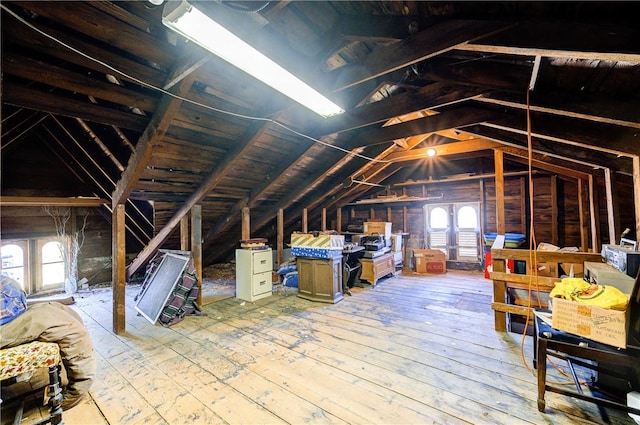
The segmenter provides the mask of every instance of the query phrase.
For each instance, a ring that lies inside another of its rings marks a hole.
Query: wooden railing
[[[508,292],[509,288],[528,289],[531,285],[536,292],[550,292],[559,278],[538,276],[531,274],[522,274],[506,273],[506,260],[522,261],[530,264],[534,257],[532,251],[524,249],[504,249],[504,235],[498,235],[491,249],[491,254],[493,270],[490,274],[493,284],[493,302],[491,307],[494,311],[494,328],[498,331],[507,331],[507,313],[525,316],[531,313],[531,308],[527,305],[516,305],[508,302]],[[560,263],[584,264],[584,262],[603,262],[601,254],[578,252],[561,252],[535,251],[535,262],[540,263],[555,264],[556,268]],[[526,270],[535,269],[535,267],[526,267]]]

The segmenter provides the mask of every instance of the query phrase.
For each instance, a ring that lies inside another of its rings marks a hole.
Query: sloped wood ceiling
[[[296,226],[303,207],[315,218],[322,208],[338,208],[376,189],[371,186],[343,184],[355,178],[388,185],[412,175],[406,171],[424,158],[426,146],[437,146],[454,160],[460,156],[493,156],[492,149],[503,149],[509,161],[522,162],[527,156],[527,89],[534,76],[535,86],[530,94],[531,140],[537,168],[587,174],[606,168],[630,176],[632,158],[640,153],[640,32],[636,21],[640,7],[634,2],[546,2],[282,1],[248,2],[225,1],[191,2],[346,108],[346,114],[328,119],[317,116],[164,27],[160,21],[164,6],[145,2],[90,1],[86,2],[2,1],[2,154],[37,141],[47,144],[78,179],[77,195],[103,197],[113,205],[126,203],[128,231],[144,248],[138,262],[158,247],[177,247],[179,221],[194,204],[202,204],[205,265],[226,258],[238,244],[241,208],[250,206],[252,235],[272,237],[277,209],[285,209],[285,226]],[[47,177],[43,170],[31,170],[35,176]],[[40,189],[35,178],[31,194]],[[143,212],[151,206],[153,218]],[[3,195],[14,194],[4,186]]]

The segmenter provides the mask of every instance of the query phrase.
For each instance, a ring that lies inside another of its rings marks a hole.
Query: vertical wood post
[[[550,181],[551,221],[551,240],[554,245],[559,245],[558,226],[558,213],[557,190],[557,176],[552,174]]]
[[[504,175],[503,152],[498,150],[494,150],[495,183],[496,199],[496,219],[497,235],[504,235],[506,231],[504,204],[505,199],[504,196]]]
[[[392,211],[391,207],[387,207],[386,211],[387,213],[387,222],[392,222],[393,220],[392,215]]]
[[[404,206],[403,209],[403,232],[408,232],[408,207]]]
[[[580,230],[581,250],[584,252],[588,251],[588,239],[587,212],[588,208],[586,204],[587,202],[587,196],[588,192],[584,180],[580,179],[578,181],[578,198],[580,226]]]
[[[308,233],[308,219],[307,208],[303,208],[302,215],[302,233]]]
[[[250,223],[250,208],[248,207],[243,207],[242,210],[242,216],[241,239],[244,240],[249,239],[251,238]]]
[[[403,224],[402,231],[404,233],[408,232],[408,207],[405,205],[402,210],[402,220]],[[402,187],[402,195],[405,196],[407,195],[406,187]]]
[[[590,252],[597,253],[600,251],[598,245],[597,223],[596,218],[597,216],[595,202],[595,196],[594,179],[592,175],[589,175],[589,210],[590,214],[591,234],[591,241],[592,251]]]
[[[493,279],[493,301],[499,303],[506,303],[506,281],[497,280]],[[494,329],[497,331],[507,331],[507,316],[505,312],[494,310]],[[492,255],[492,264],[494,272],[504,273],[506,270],[506,260],[502,259],[497,259],[495,255]],[[505,236],[501,234],[498,234],[491,249],[503,249],[505,242]]]
[[[284,213],[282,208],[279,208],[277,215],[277,257],[278,267],[280,267],[284,261]]]
[[[188,214],[185,214],[180,221],[180,242],[181,250],[185,251],[189,250],[190,243],[189,238],[189,218]]]
[[[202,206],[198,204],[191,207],[191,250],[194,262],[197,283],[199,290],[196,302],[198,306],[202,306],[202,280],[203,276],[202,267]]]
[[[632,158],[633,168],[633,184],[634,198],[635,218],[635,222],[636,240],[640,240],[640,157],[635,156]]]
[[[336,217],[336,225],[337,229],[336,229],[338,233],[342,233],[342,211],[340,207],[337,208]]]
[[[479,200],[480,204],[479,213],[479,217],[480,233],[478,236],[478,245],[480,248],[480,257],[481,261],[484,261],[484,250],[484,241],[483,236],[486,231],[486,222],[485,201],[486,203],[485,194],[485,183],[483,179],[478,180],[479,188]]]
[[[326,208],[322,208],[321,215],[321,229],[322,231],[326,231],[327,229],[327,213]]]
[[[521,234],[526,235],[527,231],[528,225],[526,217],[527,206],[526,199],[526,182],[525,178],[520,178],[520,206]]]
[[[607,209],[607,219],[609,239],[609,244],[616,244],[616,227],[614,207],[613,196],[612,184],[611,171],[608,167],[604,169],[605,187],[605,193]]]
[[[113,332],[118,335],[124,333],[126,328],[125,307],[126,263],[125,220],[125,204],[117,204],[113,210],[112,215],[112,278],[113,300],[112,312],[113,314]]]

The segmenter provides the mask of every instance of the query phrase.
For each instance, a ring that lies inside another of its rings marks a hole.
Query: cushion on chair
[[[58,344],[45,342],[34,341],[32,342],[0,350],[0,380],[16,377],[24,373],[32,372],[41,368],[47,368],[51,366],[59,364],[61,361],[60,353]]]

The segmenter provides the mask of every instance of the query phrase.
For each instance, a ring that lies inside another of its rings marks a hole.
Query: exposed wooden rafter
[[[96,207],[108,204],[107,199],[83,197],[33,197],[11,196],[0,196],[0,206],[44,206],[77,207]]]

